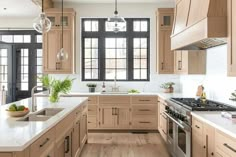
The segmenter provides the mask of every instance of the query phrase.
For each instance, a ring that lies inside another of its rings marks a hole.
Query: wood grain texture
[[[157,133],[142,134],[122,133],[89,133],[88,139],[88,143],[84,148],[80,157],[170,157],[164,144],[162,140],[161,141],[161,136]]]

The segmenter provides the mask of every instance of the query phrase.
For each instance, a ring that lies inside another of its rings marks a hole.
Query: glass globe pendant
[[[33,23],[33,27],[37,32],[41,33],[48,32],[51,28],[51,21],[46,17],[45,13],[41,12],[43,13],[39,14],[39,16],[35,19]]]
[[[44,1],[42,0],[42,11],[36,19],[34,19],[33,23],[33,27],[37,32],[41,33],[48,32],[51,28],[51,21],[49,20],[44,12]]]
[[[57,59],[60,61],[64,61],[68,59],[68,53],[63,49],[65,48],[61,48],[59,52],[57,54]]]
[[[66,61],[68,58],[68,54],[64,49],[63,41],[64,31],[64,26],[63,21],[64,17],[63,19],[64,15],[64,10],[63,12],[64,5],[64,1],[62,0],[62,6],[61,10],[62,14],[62,19],[61,24],[62,28],[61,39],[61,44],[62,48],[60,50],[57,54],[57,59],[60,61]]]
[[[124,18],[119,16],[118,14],[117,7],[117,0],[115,0],[115,7],[114,16],[109,18],[108,17],[107,24],[107,25],[109,29],[115,31],[113,32],[118,33],[120,31],[124,30],[126,26],[126,22]]]

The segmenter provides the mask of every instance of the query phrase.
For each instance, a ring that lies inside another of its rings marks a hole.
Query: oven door
[[[175,149],[177,157],[191,157],[191,128],[186,129],[179,125],[176,125],[175,127],[176,131],[175,134],[176,132]]]
[[[186,123],[181,123],[177,120],[167,113],[165,111],[165,114],[168,118],[168,132],[167,141],[169,145],[172,150],[171,152],[173,153],[172,155],[176,157],[191,157],[191,127],[185,124]],[[173,130],[173,135],[170,133],[172,133]],[[171,129],[171,127],[172,128],[172,132]],[[173,126],[173,129],[172,127]]]
[[[172,153],[176,150],[174,150],[175,148],[174,144],[176,143],[174,141],[175,137],[174,139],[175,133],[174,135],[175,129],[175,124],[173,120],[167,116],[167,147],[170,153],[171,151],[173,157],[174,155],[174,153]]]

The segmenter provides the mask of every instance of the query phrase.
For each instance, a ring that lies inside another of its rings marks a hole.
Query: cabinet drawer
[[[88,116],[88,128],[90,128],[88,129],[97,128],[97,117],[95,116]]]
[[[100,96],[99,99],[99,105],[106,104],[130,104],[130,96]]]
[[[155,96],[132,96],[132,104],[156,104],[157,102],[157,97]]]
[[[98,96],[89,96],[88,99],[88,104],[97,104],[98,102]]]
[[[234,139],[231,137],[219,131],[216,131],[215,138],[215,142],[216,150],[219,149],[226,154],[228,154],[230,156],[235,157],[236,155],[236,139]]]
[[[12,153],[0,153],[0,157],[12,157]]]
[[[88,105],[88,115],[97,115],[97,105]]]
[[[53,128],[43,135],[30,146],[30,154],[34,154],[34,156],[38,157],[42,155],[47,150],[49,146],[54,144],[55,136],[55,129]]]
[[[203,133],[203,123],[198,120],[194,118],[192,120],[192,132],[193,130],[194,134],[198,134],[200,137]]]
[[[132,128],[139,129],[157,129],[157,119],[154,117],[139,116],[137,117],[133,117],[132,122]]]
[[[157,105],[151,105],[147,104],[145,105],[132,105],[132,115],[156,115],[157,113]]]

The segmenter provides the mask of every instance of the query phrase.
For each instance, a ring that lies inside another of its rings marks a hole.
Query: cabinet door
[[[87,115],[85,114],[83,114],[80,121],[81,121],[80,130],[80,144],[81,146],[86,142],[87,138]]]
[[[75,124],[74,127],[72,135],[72,145],[73,143],[72,148],[72,153],[74,157],[76,154],[80,149],[80,119],[78,119]]]
[[[44,34],[44,41],[43,48],[44,54],[43,58],[44,62],[44,72],[48,72],[57,70],[57,53],[59,52],[60,48],[61,39],[60,34],[61,33],[56,30],[50,30],[49,32]]]
[[[114,111],[113,107],[101,107],[100,110],[100,127],[103,128],[114,128],[115,126],[114,116],[112,115],[114,115]]]
[[[46,13],[47,17],[47,19],[48,17],[51,22],[51,29],[59,29],[60,25],[59,16],[58,15],[60,14],[56,13]]]
[[[214,156],[215,152],[215,129],[212,127],[206,124],[204,124],[204,135],[203,137],[205,138],[203,147],[205,148],[206,145],[206,151],[207,151],[205,156],[208,157]]]
[[[124,128],[129,128],[130,124],[130,109],[127,107],[119,107],[115,108],[116,112],[115,110],[116,114],[115,112],[116,116],[116,127],[121,129]]]
[[[187,27],[187,23],[189,10],[190,4],[190,0],[182,0],[176,4],[176,8],[175,21],[174,27],[173,34],[177,34],[179,33]]]
[[[65,135],[64,138],[63,138],[56,143],[55,154],[56,157],[71,157],[72,155],[72,130],[68,131]]]
[[[73,56],[72,50],[73,52],[72,35],[71,30],[64,30],[63,35],[63,46],[64,50],[68,53],[68,59],[65,61],[61,62],[61,69],[58,69],[65,72],[72,73],[73,71],[73,58],[72,54]],[[61,35],[61,32],[60,33]]]
[[[162,13],[164,14],[160,14],[159,17],[159,22],[160,26],[159,24],[160,29],[172,29],[173,21],[173,13],[171,14],[172,13],[167,14],[169,13]]]
[[[161,114],[160,119],[160,129],[161,127],[160,134],[161,134],[163,139],[165,140],[163,141],[167,141],[167,117],[163,114]]]
[[[227,0],[228,6],[228,32],[229,36],[228,41],[228,75],[231,76],[236,76],[236,15],[235,17],[236,11],[236,1],[234,0],[229,0],[228,2]]]
[[[193,132],[192,137],[192,157],[201,157],[199,156],[203,157],[207,156],[204,154],[206,154],[203,144],[203,138],[202,136],[198,136],[200,135],[195,133],[195,132]]]
[[[161,30],[159,34],[159,73],[162,74],[172,74],[174,70],[174,54],[172,50],[171,52],[170,40],[171,30]]]

